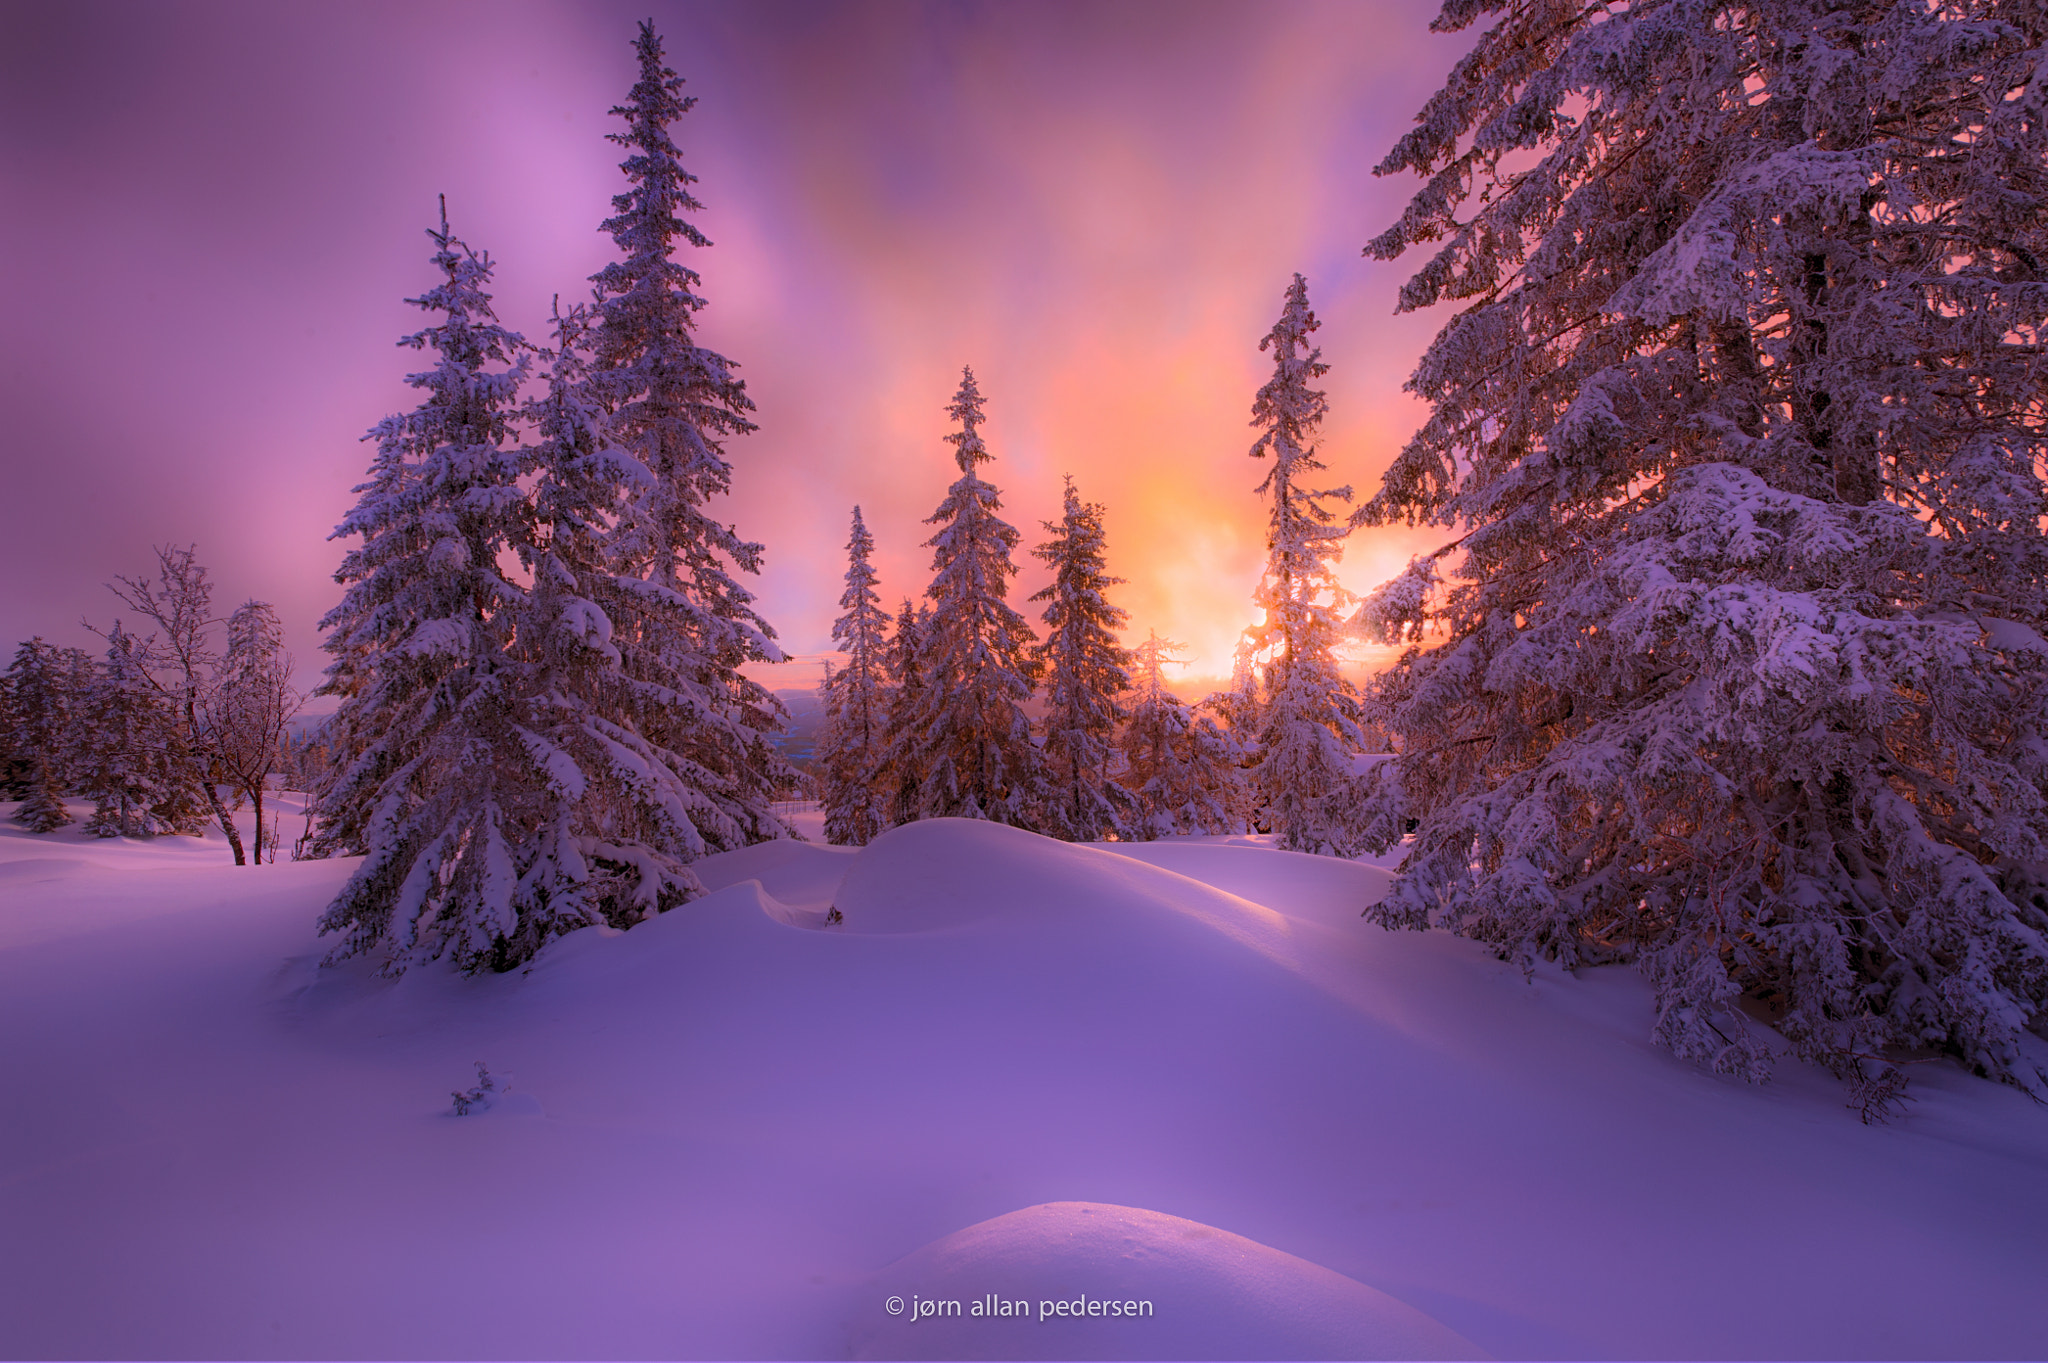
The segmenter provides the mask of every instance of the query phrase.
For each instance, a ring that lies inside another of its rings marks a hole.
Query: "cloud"
[[[846,5],[656,6],[671,58],[701,102],[677,130],[715,245],[689,262],[704,275],[703,341],[737,361],[759,408],[759,433],[729,443],[736,484],[724,516],[769,547],[759,604],[792,652],[829,648],[850,507],[865,508],[892,603],[929,578],[928,516],[953,476],[943,408],[967,363],[988,394],[994,480],[1028,547],[1057,508],[1062,473],[1107,509],[1111,558],[1133,626],[1187,640],[1204,672],[1225,668],[1264,552],[1248,408],[1266,369],[1256,348],[1298,268],[1321,317],[1333,415],[1323,444],[1333,477],[1367,492],[1420,413],[1399,385],[1439,319],[1390,316],[1402,270],[1361,261],[1359,245],[1397,212],[1409,187],[1368,176],[1460,46],[1427,33],[1410,5]],[[538,337],[551,294],[579,297],[610,249],[595,229],[620,183],[605,111],[631,82],[630,35],[644,7],[414,4],[329,9],[45,7],[15,42],[0,112],[0,166],[18,193],[0,221],[0,250],[30,264],[4,332],[0,638],[77,635],[78,616],[111,617],[100,582],[147,565],[150,543],[197,541],[224,594],[277,600],[302,663],[318,664],[315,621],[333,603],[340,545],[326,541],[369,457],[360,433],[412,400],[396,338],[418,324],[402,300],[430,283],[424,228],[442,191],[458,232],[495,256],[501,315]],[[1359,588],[1401,566],[1419,538],[1391,532],[1354,540],[1344,577]],[[1027,556],[1022,593],[1043,581]]]

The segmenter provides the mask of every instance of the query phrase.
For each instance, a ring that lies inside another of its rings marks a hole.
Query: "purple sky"
[[[727,447],[737,473],[726,517],[769,547],[760,605],[793,654],[828,647],[851,505],[864,506],[891,604],[928,579],[927,516],[954,475],[942,410],[967,362],[987,395],[993,479],[1028,547],[1057,507],[1062,472],[1107,508],[1111,552],[1136,639],[1150,626],[1193,644],[1201,672],[1225,667],[1264,554],[1248,408],[1269,367],[1257,350],[1293,270],[1308,275],[1329,375],[1331,478],[1369,490],[1420,414],[1399,387],[1441,318],[1394,318],[1394,292],[1413,264],[1366,263],[1359,247],[1397,214],[1415,184],[1368,174],[1469,40],[1428,35],[1429,4],[447,4],[333,5],[10,4],[0,36],[0,250],[7,304],[0,372],[0,639],[90,644],[79,617],[108,622],[116,604],[100,583],[148,568],[153,543],[197,543],[224,609],[252,594],[277,603],[308,683],[323,661],[314,624],[337,597],[331,532],[369,460],[363,431],[416,399],[401,380],[417,357],[393,343],[422,316],[401,301],[432,283],[426,228],[444,191],[455,231],[496,258],[500,317],[539,340],[551,294],[580,297],[612,248],[596,229],[621,181],[605,112],[631,84],[634,22],[651,12],[698,106],[676,133],[705,205],[703,341],[741,363],[761,430]],[[1395,571],[1420,538],[1380,531],[1355,537],[1344,578],[1363,588]],[[774,684],[809,685],[817,669],[801,665]]]

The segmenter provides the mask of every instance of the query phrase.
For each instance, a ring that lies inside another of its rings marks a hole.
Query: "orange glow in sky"
[[[1153,629],[1190,646],[1185,690],[1226,677],[1265,553],[1248,410],[1271,365],[1257,349],[1296,270],[1308,277],[1332,412],[1321,445],[1331,481],[1367,495],[1422,413],[1400,387],[1444,316],[1394,317],[1395,291],[1418,262],[1368,263],[1360,247],[1398,215],[1416,185],[1369,175],[1470,39],[1427,34],[1429,7],[1322,0],[1280,4],[504,4],[486,26],[439,7],[228,8],[178,24],[82,25],[54,6],[26,30],[22,116],[0,121],[18,211],[0,228],[9,257],[42,263],[19,282],[17,342],[6,363],[17,513],[0,536],[0,636],[74,642],[79,616],[110,617],[103,581],[145,569],[151,543],[198,543],[226,602],[257,593],[278,603],[307,682],[323,661],[314,624],[338,597],[330,576],[346,545],[329,540],[371,455],[361,432],[418,399],[402,381],[419,357],[393,345],[421,316],[402,302],[433,283],[424,233],[444,192],[456,233],[494,256],[500,316],[539,341],[552,294],[575,300],[614,250],[597,229],[621,183],[606,111],[631,85],[634,22],[650,11],[697,106],[673,131],[705,208],[691,218],[716,244],[682,254],[703,278],[699,341],[736,360],[758,407],[758,433],[728,442],[734,493],[715,513],[767,547],[757,605],[799,664],[773,671],[773,686],[813,685],[838,606],[850,509],[863,506],[890,608],[929,580],[928,516],[954,477],[944,407],[968,364],[987,398],[990,478],[1023,537],[1014,606],[1047,580],[1029,551],[1059,507],[1062,474],[1102,505],[1132,644]],[[1339,571],[1354,591],[1370,588],[1440,536],[1399,529],[1356,532]],[[104,110],[82,96],[109,79],[135,94],[136,110]]]

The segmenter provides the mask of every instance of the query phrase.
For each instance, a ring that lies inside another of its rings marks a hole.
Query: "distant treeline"
[[[119,620],[101,632],[106,647],[98,658],[78,647],[57,647],[38,637],[20,643],[0,684],[0,797],[22,801],[15,816],[35,832],[48,832],[72,822],[68,800],[93,802],[85,830],[100,836],[197,835],[210,823],[222,829],[238,865],[276,858],[279,839],[275,818],[265,812],[265,791],[274,776],[290,787],[310,790],[324,766],[327,749],[318,737],[293,739],[289,728],[302,700],[290,683],[292,664],[275,611],[268,603],[250,599],[221,620],[213,616],[206,570],[188,548],[158,548],[155,577],[119,578],[109,587],[150,631],[133,633]],[[245,846],[233,815],[246,804],[254,811],[255,839]]]

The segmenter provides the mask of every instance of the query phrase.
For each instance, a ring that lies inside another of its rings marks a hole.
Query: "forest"
[[[105,653],[23,641],[0,690],[0,779],[28,829],[52,831],[89,801],[88,832],[127,839],[221,829],[237,863],[276,860],[282,839],[264,793],[280,781],[314,796],[295,858],[361,858],[319,921],[333,960],[509,972],[579,928],[633,926],[703,895],[696,861],[794,835],[774,801],[814,793],[831,844],[856,847],[920,819],[979,819],[1078,844],[1256,832],[1289,852],[1399,858],[1392,890],[1360,914],[1385,928],[1454,930],[1516,963],[1633,964],[1654,984],[1658,1042],[1717,1071],[1763,1077],[1771,1030],[1849,1085],[1867,1114],[1897,1103],[1906,1063],[1936,1055],[2048,1097],[2023,1036],[2048,1010],[2048,782],[2042,332],[2048,304],[2042,16],[2019,4],[1514,6],[1452,0],[1437,23],[1448,32],[1497,16],[1373,174],[1421,179],[1407,211],[1363,246],[1378,260],[1424,252],[1399,307],[1455,306],[1408,382],[1429,415],[1369,496],[1328,483],[1318,439],[1329,401],[1306,279],[1295,274],[1258,349],[1272,376],[1248,399],[1267,557],[1229,686],[1192,705],[1170,686],[1182,646],[1130,624],[1104,556],[1113,513],[1072,477],[1032,553],[1051,570],[1037,626],[1008,600],[1023,536],[1002,518],[983,393],[969,364],[944,412],[959,474],[929,518],[930,581],[885,601],[855,505],[815,761],[801,772],[777,748],[784,706],[746,667],[784,656],[749,587],[764,548],[718,517],[755,406],[734,362],[701,343],[698,204],[671,132],[693,105],[649,21],[613,132],[623,183],[600,227],[617,253],[536,342],[498,322],[489,254],[434,221],[412,409],[386,417],[346,517],[340,599],[323,622],[330,719],[304,727],[274,610],[253,599],[219,620],[195,548],[159,547],[157,574],[110,584],[127,614],[101,631]],[[1399,523],[1440,528],[1443,545],[1359,600],[1333,574],[1348,536]],[[1370,676],[1345,660],[1363,642],[1404,650]],[[232,811],[256,811],[246,849]]]

